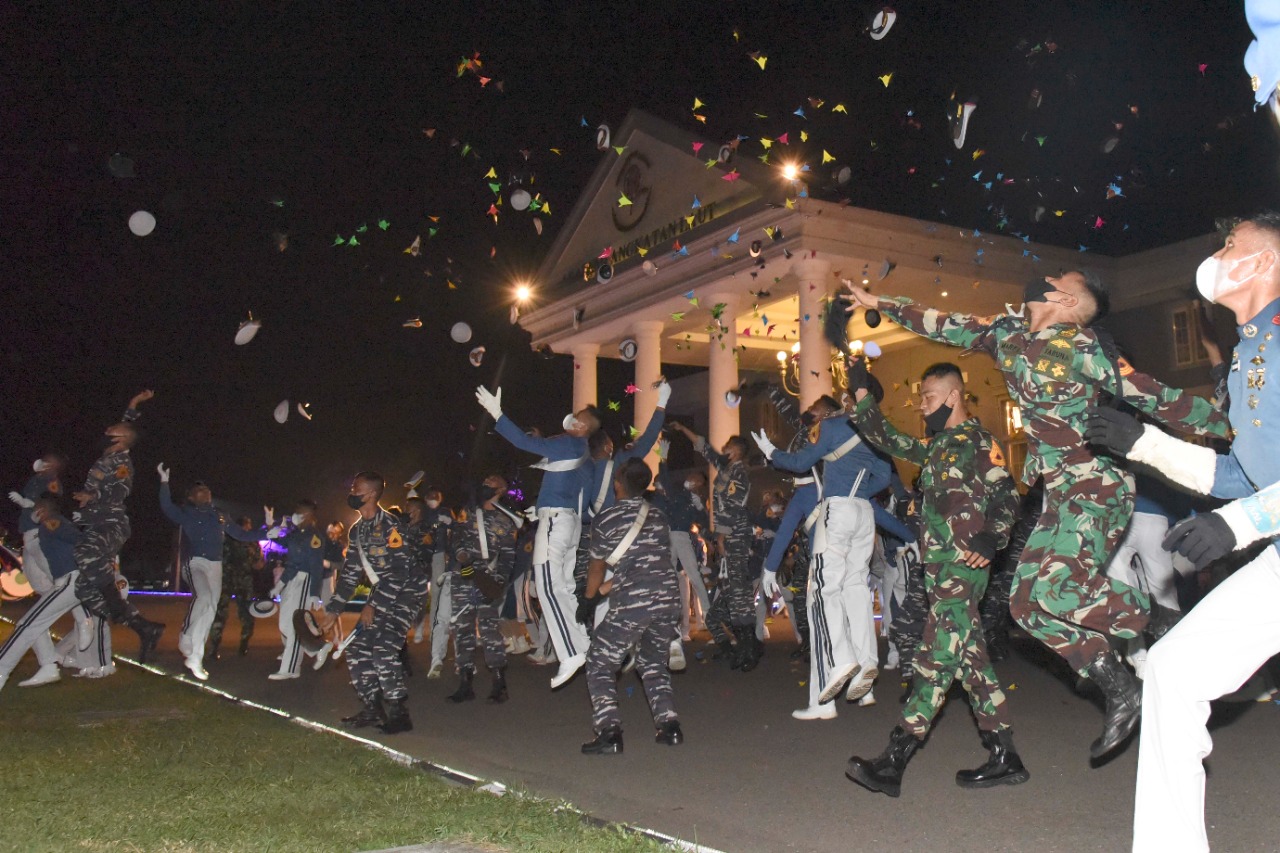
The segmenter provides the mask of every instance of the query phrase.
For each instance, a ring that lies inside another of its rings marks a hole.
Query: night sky
[[[737,157],[762,155],[761,137],[789,136],[772,150],[809,161],[814,197],[1119,256],[1210,231],[1215,217],[1251,211],[1279,197],[1274,136],[1253,103],[1241,57],[1251,38],[1240,2],[898,4],[895,28],[879,43],[862,33],[876,5],[848,3],[525,3],[303,4],[170,4],[124,12],[75,3],[0,10],[4,84],[2,294],[6,405],[3,458],[10,488],[25,481],[31,459],[50,447],[68,452],[78,481],[98,450],[98,436],[136,390],[153,386],[158,397],[146,407],[127,559],[163,557],[173,530],[155,511],[155,462],[171,464],[177,489],[206,478],[219,498],[285,509],[298,496],[313,496],[333,516],[352,472],[375,467],[396,484],[421,467],[457,499],[464,484],[523,458],[483,432],[471,388],[501,381],[507,410],[521,425],[554,429],[570,405],[571,361],[533,355],[526,334],[507,323],[512,283],[532,275],[599,161],[594,129],[640,107],[717,145],[743,135]],[[510,180],[528,180],[552,207],[542,234],[506,201]],[[950,145],[944,115],[951,94],[978,102],[963,152]],[[310,403],[314,419],[275,424],[271,410],[283,399]],[[145,239],[131,235],[126,222],[135,209],[153,212],[159,226]],[[264,322],[257,339],[241,348],[231,339],[250,311]],[[624,386],[630,370],[602,359],[601,389]],[[107,163],[115,153],[133,160],[135,178],[115,177]],[[448,327],[462,320],[476,331],[468,345],[452,344]],[[489,351],[479,370],[466,357],[477,343]],[[853,179],[837,188],[829,174],[847,164]],[[403,252],[420,235],[421,255]]]

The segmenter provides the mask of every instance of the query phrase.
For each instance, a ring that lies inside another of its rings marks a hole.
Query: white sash
[[[530,467],[543,470],[549,472],[565,472],[574,470],[586,463],[590,459],[589,454],[585,454],[577,459],[551,461],[545,457],[538,462],[531,465]]]
[[[833,451],[823,456],[822,459],[827,462],[833,462],[838,460],[851,451],[861,443],[861,438],[856,432],[853,436]]]
[[[379,577],[372,567],[364,551],[363,543],[357,541],[357,549],[364,570],[370,582],[371,587],[379,582]]]
[[[610,458],[606,464],[600,488],[596,497],[592,505],[592,510],[593,514],[598,514],[603,504],[607,494],[607,490],[611,483],[613,469],[615,464],[614,459]]]
[[[648,514],[650,504],[646,501],[642,501],[636,518],[619,544],[605,560],[606,564],[611,567],[616,566],[626,551],[632,546],[639,534]]]

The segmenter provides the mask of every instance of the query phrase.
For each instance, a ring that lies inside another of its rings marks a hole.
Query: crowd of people
[[[1031,774],[1014,745],[1010,704],[991,662],[1005,655],[1012,621],[1105,697],[1103,726],[1088,755],[1106,761],[1142,726],[1134,826],[1135,850],[1206,848],[1203,806],[1208,702],[1236,689],[1280,649],[1269,592],[1280,592],[1280,559],[1270,541],[1280,530],[1280,463],[1267,450],[1280,414],[1280,399],[1267,387],[1265,362],[1280,324],[1280,214],[1266,213],[1239,222],[1195,274],[1201,296],[1234,312],[1241,338],[1212,401],[1171,388],[1140,372],[1096,324],[1109,310],[1106,285],[1086,270],[1028,282],[1021,309],[987,317],[942,312],[846,282],[830,309],[872,308],[918,336],[990,355],[1021,411],[1028,448],[1020,492],[996,440],[973,416],[962,370],[946,361],[922,374],[918,403],[928,435],[920,439],[892,426],[878,407],[884,394],[865,357],[847,353],[845,390],[799,405],[778,387],[746,386],[740,392],[766,396],[791,434],[732,436],[719,447],[665,416],[672,387],[658,383],[656,408],[629,444],[618,448],[592,405],[566,416],[560,435],[524,431],[503,412],[501,389],[477,388],[477,400],[505,441],[537,457],[542,479],[535,506],[521,513],[503,504],[512,483],[500,472],[487,473],[462,507],[413,478],[405,507],[383,507],[384,477],[368,470],[354,476],[347,501],[356,521],[322,525],[314,502],[301,499],[279,524],[267,506],[262,527],[217,508],[208,484],[194,481],[180,505],[171,498],[168,467],[159,465],[161,509],[182,530],[192,600],[177,643],[188,671],[203,681],[235,599],[246,653],[257,608],[278,609],[283,649],[273,680],[297,679],[308,655],[316,669],[343,653],[361,708],[343,722],[393,733],[409,730],[406,644],[431,637],[430,679],[441,677],[451,637],[458,684],[448,701],[472,702],[481,660],[490,674],[489,702],[508,701],[507,662],[511,653],[558,665],[549,686],[560,689],[583,670],[594,713],[586,755],[623,752],[617,677],[634,667],[652,711],[656,743],[684,742],[671,675],[684,669],[691,628],[706,628],[723,664],[749,674],[762,660],[768,613],[785,607],[811,674],[798,721],[832,719],[838,698],[871,705],[881,670],[902,667],[909,686],[883,753],[850,758],[845,775],[866,789],[898,797],[908,762],[928,733],[954,681],[965,687],[988,759],[980,767],[956,772],[956,784],[967,789],[1025,783]],[[124,504],[133,484],[134,423],[150,391],[134,397],[66,514],[63,455],[44,455],[20,493],[25,570],[39,596],[0,650],[0,689],[28,649],[41,666],[23,687],[55,682],[63,665],[95,678],[111,674],[108,622],[136,630],[145,662],[165,629],[131,604],[115,568],[130,525]],[[1198,570],[1250,546],[1244,565],[1187,612],[1177,593],[1176,557]],[[263,539],[284,550],[271,595],[255,602],[253,575],[263,566]],[[751,461],[758,456],[791,479],[792,490],[753,495]],[[692,469],[680,480],[667,464],[672,441],[682,435],[714,474]],[[48,629],[72,610],[76,628],[56,649]],[[894,457],[920,470],[909,488],[896,478]],[[357,605],[360,617],[348,635],[337,617]],[[877,594],[886,635],[883,650],[874,617]]]

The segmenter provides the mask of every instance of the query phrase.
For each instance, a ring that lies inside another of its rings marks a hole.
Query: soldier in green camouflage
[[[1029,450],[1022,481],[1029,484],[1044,475],[1046,507],[1029,537],[1012,584],[1010,606],[1013,617],[1026,630],[1066,660],[1077,672],[1094,680],[1107,698],[1105,730],[1089,750],[1098,759],[1121,744],[1134,731],[1140,711],[1141,687],[1108,646],[1108,636],[1131,640],[1144,628],[1150,611],[1146,594],[1107,577],[1102,570],[1133,513],[1133,478],[1109,455],[1096,455],[1084,440],[1088,409],[1106,395],[1123,400],[1175,430],[1225,438],[1228,421],[1208,401],[1165,386],[1149,376],[1121,367],[1106,338],[1088,326],[1105,315],[1110,301],[1104,285],[1093,273],[1074,271],[1026,284],[1022,311],[984,318],[919,307],[906,298],[873,296],[867,289],[846,282],[850,295],[863,306],[875,309],[911,331],[937,341],[993,355],[1011,396],[1020,408]]]
[[[962,372],[952,363],[938,363],[924,371],[920,389],[920,406],[930,438],[922,441],[899,431],[888,422],[865,387],[865,364],[860,358],[849,367],[850,389],[859,401],[852,416],[862,437],[879,449],[920,467],[922,534],[920,540],[929,608],[922,643],[914,659],[913,687],[885,753],[875,759],[851,758],[847,776],[871,790],[898,796],[904,767],[917,746],[927,735],[952,683],[959,677],[965,687],[989,760],[977,770],[957,772],[956,783],[964,788],[981,788],[1026,782],[1029,777],[1013,745],[1005,696],[989,661],[977,609],[987,585],[989,567],[997,552],[1006,545],[1019,508],[1015,483],[1004,467],[1002,451],[990,433],[968,414]]]
[[[223,581],[210,632],[209,647],[215,659],[219,658],[219,646],[229,613],[230,598],[234,597],[241,626],[239,655],[246,655],[254,629],[254,619],[249,608],[254,599],[253,592],[253,572],[264,565],[260,545],[256,542],[240,542],[228,536],[223,539]],[[237,524],[247,531],[252,529],[252,522],[246,515],[237,519]]]

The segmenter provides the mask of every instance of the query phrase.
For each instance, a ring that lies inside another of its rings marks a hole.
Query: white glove
[[[269,528],[275,526],[275,520],[273,507],[267,506],[264,505],[264,524]]]
[[[670,384],[664,380],[658,387],[658,397],[657,408],[665,409],[672,393]]]
[[[170,469],[166,468],[163,462],[158,464],[156,469],[159,475],[161,483],[168,483],[170,479]]]
[[[764,569],[761,575],[761,591],[767,601],[771,601],[777,597],[781,591],[780,587],[777,581],[776,571],[772,571]]]
[[[524,514],[527,519],[532,522],[537,521],[537,506],[531,505],[524,510]]]
[[[756,433],[752,433],[752,437],[761,450],[764,454],[766,458],[770,460],[777,448],[768,437],[762,428]]]
[[[9,491],[8,496],[9,500],[20,507],[27,508],[34,506],[34,501],[23,496],[18,491]]]
[[[277,582],[273,587],[270,593],[270,598],[275,598],[279,597],[283,590],[285,585],[281,582]]]
[[[499,386],[495,394],[483,386],[478,386],[476,393],[476,398],[480,405],[493,417],[495,421],[501,418],[502,414],[501,402],[502,390]]]
[[[280,538],[283,534],[282,527],[273,524],[267,532],[267,538],[272,540]]]
[[[670,442],[668,440],[662,439],[657,442],[657,455],[659,459],[664,461],[668,458]]]

